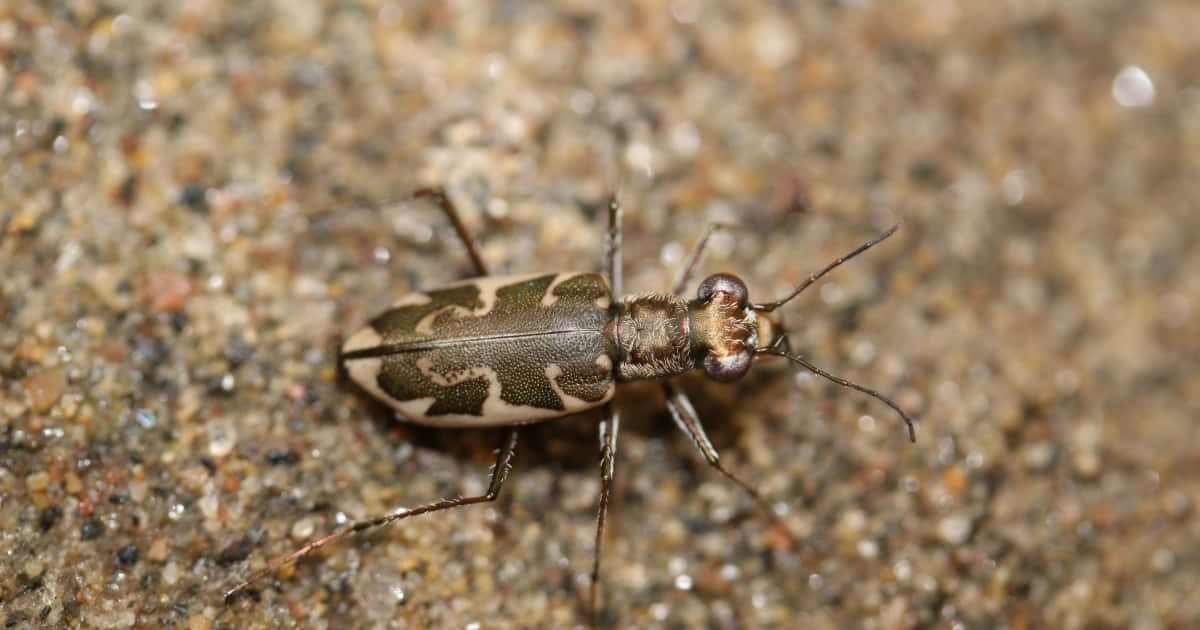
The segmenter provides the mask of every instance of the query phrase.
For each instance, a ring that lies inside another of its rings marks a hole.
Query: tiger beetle
[[[268,574],[345,535],[422,514],[495,500],[510,472],[520,426],[602,407],[599,429],[601,484],[590,589],[590,613],[595,614],[603,533],[611,497],[619,418],[612,401],[618,382],[658,378],[672,419],[693,441],[709,465],[748,494],[769,519],[788,531],[754,487],[724,467],[687,395],[667,378],[699,368],[717,382],[741,379],[757,355],[779,356],[839,385],[868,394],[894,409],[906,424],[909,440],[915,440],[914,422],[896,403],[874,390],[829,373],[788,350],[786,332],[772,314],[834,268],[894,234],[900,223],[813,273],[780,300],[763,303],[750,302],[745,282],[730,273],[713,274],[701,282],[695,299],[680,296],[699,265],[711,235],[731,225],[709,224],[668,293],[623,294],[621,208],[614,196],[608,203],[608,224],[603,272],[569,272],[492,276],[451,200],[442,189],[422,189],[412,196],[433,199],[452,224],[478,274],[476,278],[404,296],[345,341],[339,358],[351,380],[409,421],[435,427],[506,427],[485,494],[442,500],[355,522],[278,558],[225,594],[227,600]]]

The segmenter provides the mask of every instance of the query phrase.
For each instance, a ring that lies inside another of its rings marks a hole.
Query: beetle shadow
[[[492,463],[503,438],[504,427],[461,428],[428,426],[404,420],[389,406],[379,401],[356,385],[340,366],[337,388],[346,400],[352,400],[388,440],[395,444],[407,443],[417,451],[436,452],[485,471]],[[544,467],[554,472],[598,471],[600,452],[598,427],[602,413],[597,409],[522,425],[514,461],[517,471]],[[735,448],[744,429],[746,407],[755,405],[756,394],[768,388],[772,379],[781,377],[773,371],[749,375],[735,387],[711,383],[701,375],[692,374],[675,377],[674,381],[689,397],[709,438],[720,452]],[[615,402],[621,418],[620,434],[660,440],[696,471],[709,467],[690,438],[679,429],[672,420],[657,381],[637,381],[619,385]],[[618,467],[622,457],[618,443]]]
[[[347,400],[353,399],[363,414],[368,415],[379,431],[395,444],[407,443],[417,451],[436,452],[461,462],[489,466],[494,460],[496,451],[501,445],[506,427],[459,428],[429,426],[409,421],[400,416],[389,406],[379,401],[357,386],[345,373],[344,368],[339,370],[338,389]],[[597,467],[599,460],[599,444],[596,430],[601,417],[599,409],[521,425],[514,465],[520,468],[548,467],[557,471],[575,471]]]

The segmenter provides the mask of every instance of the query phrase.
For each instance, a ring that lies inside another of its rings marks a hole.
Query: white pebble
[[[940,520],[937,526],[937,534],[944,542],[954,545],[958,545],[967,541],[972,529],[972,523],[970,519],[964,515],[959,514],[955,514],[944,517]]]

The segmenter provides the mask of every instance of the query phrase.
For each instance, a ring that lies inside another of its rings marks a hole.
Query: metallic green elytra
[[[597,273],[552,273],[514,276],[487,276],[405,296],[346,341],[341,354],[350,378],[411,421],[428,425],[465,427],[521,424],[571,414],[601,405],[613,397],[615,390],[614,366],[618,349],[605,330],[613,317],[611,291],[605,277]]]

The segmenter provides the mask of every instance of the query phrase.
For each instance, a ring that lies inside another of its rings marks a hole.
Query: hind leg
[[[494,501],[498,496],[501,489],[510,472],[517,442],[517,427],[509,427],[505,432],[490,474],[488,490],[483,495],[445,499],[410,509],[402,508],[391,513],[358,521],[323,537],[309,542],[286,556],[277,558],[233,588],[225,592],[224,597],[226,601],[230,601],[238,594],[260,579],[273,573],[280,568],[305,556],[319,548],[348,534],[384,525],[413,516],[479,503]]]

